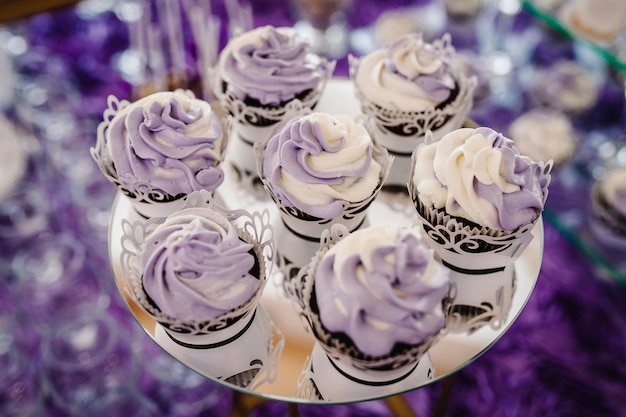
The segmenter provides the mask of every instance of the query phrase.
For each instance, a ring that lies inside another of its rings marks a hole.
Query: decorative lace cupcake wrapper
[[[488,274],[474,275],[467,275],[451,271],[450,276],[451,285],[450,300],[450,305],[446,319],[446,333],[471,333],[486,325],[498,331],[506,322],[512,303],[516,288],[516,278],[514,264],[509,266],[499,271]]]
[[[347,335],[328,331],[324,326],[320,318],[315,295],[315,276],[319,262],[332,246],[350,233],[343,225],[336,225],[324,232],[321,239],[320,248],[309,264],[301,269],[296,279],[297,294],[303,317],[310,327],[312,333],[331,359],[349,364],[348,366],[358,370],[383,371],[390,371],[402,368],[418,361],[439,338],[444,332],[439,332],[425,340],[420,345],[397,345],[391,354],[378,357],[373,357],[363,353],[357,348]]]
[[[408,189],[409,195],[415,206],[428,242],[444,261],[462,270],[483,270],[487,273],[490,269],[503,267],[508,265],[518,258],[533,238],[532,231],[536,223],[541,217],[539,212],[534,221],[513,231],[489,228],[462,218],[451,216],[443,209],[437,209],[433,207],[426,207],[419,198],[416,185],[413,180],[415,169],[415,161],[413,160],[409,180]],[[542,168],[539,181],[543,191],[543,205],[547,199],[552,165],[551,161],[545,164],[539,163]]]
[[[295,395],[297,398],[332,401],[340,400],[345,401],[359,401],[365,399],[384,396],[392,392],[402,392],[422,385],[435,377],[435,371],[428,352],[424,353],[417,362],[410,363],[406,366],[388,371],[378,372],[353,368],[351,364],[334,360],[329,356],[320,343],[315,343],[313,348],[298,379]]]
[[[125,287],[131,297],[153,318],[167,329],[180,334],[195,335],[209,334],[226,328],[235,323],[255,308],[262,293],[274,259],[273,230],[270,221],[270,215],[268,210],[250,213],[244,210],[228,210],[214,203],[211,194],[205,191],[199,191],[189,195],[183,208],[210,208],[225,216],[237,229],[242,240],[253,245],[253,250],[259,265],[260,277],[260,284],[254,295],[244,304],[220,316],[210,320],[184,322],[164,314],[151,301],[143,289],[142,278],[143,272],[141,262],[141,255],[145,242],[155,228],[166,219],[162,217],[154,218],[143,221],[130,222],[123,219],[122,224],[123,235],[121,244],[122,248],[120,260]]]
[[[439,137],[461,126],[464,122],[471,109],[473,101],[473,93],[478,80],[473,76],[468,78],[452,61],[451,72],[457,84],[457,94],[451,102],[440,107],[434,106],[421,112],[412,112],[386,109],[374,103],[363,95],[356,84],[356,74],[358,70],[360,59],[349,55],[350,76],[355,86],[355,91],[363,113],[371,117],[375,122],[378,132],[374,138],[393,153],[401,155],[409,155],[428,131],[434,132]]]
[[[155,186],[148,179],[142,180],[128,173],[122,176],[118,175],[108,150],[109,139],[107,133],[111,123],[118,113],[122,111],[131,104],[128,100],[121,100],[110,94],[107,98],[107,107],[103,113],[103,121],[98,125],[96,144],[90,151],[93,158],[103,175],[116,186],[119,191],[132,201],[135,208],[143,217],[152,217],[170,214],[183,206],[186,194],[171,195]],[[230,118],[221,119],[222,127],[222,135],[218,152],[223,157],[214,163],[214,168],[220,168],[227,146],[231,122]],[[175,90],[179,93],[182,92],[191,98],[195,98],[193,92],[186,90]],[[213,190],[205,190],[212,192]]]

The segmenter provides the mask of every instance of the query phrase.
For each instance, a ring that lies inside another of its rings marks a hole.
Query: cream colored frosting
[[[446,99],[455,83],[449,72],[448,65],[449,55],[452,50],[445,50],[445,47],[437,47],[428,43],[420,36],[413,35],[403,37],[392,44],[364,56],[359,63],[355,81],[357,88],[364,97],[373,103],[386,109],[410,112],[420,112],[433,107]],[[439,85],[436,89],[438,93],[445,92],[446,96],[439,99],[432,98],[435,83]],[[420,83],[418,77],[428,78],[427,85]],[[442,89],[443,84],[448,87]]]

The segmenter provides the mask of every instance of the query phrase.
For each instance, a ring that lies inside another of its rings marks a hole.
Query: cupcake
[[[222,183],[224,176],[220,167],[227,141],[225,126],[207,102],[197,99],[188,91],[177,90],[173,92],[161,92],[152,94],[133,103],[118,100],[109,95],[108,108],[104,113],[104,121],[99,125],[96,145],[92,150],[92,154],[102,172],[125,195],[132,200],[135,210],[144,217],[164,216],[177,210],[183,205],[187,194],[202,190],[212,192]]]
[[[303,313],[316,339],[317,347],[324,354],[312,357],[313,380],[323,399],[344,399],[357,400],[391,393],[398,389],[418,386],[434,376],[434,369],[427,367],[423,375],[414,375],[415,369],[422,360],[429,361],[427,351],[441,335],[445,325],[445,312],[449,287],[449,271],[435,260],[431,249],[423,242],[417,229],[382,223],[350,233],[340,226],[332,229],[329,241],[323,243],[310,264],[305,267],[299,277],[302,288]],[[345,397],[359,393],[360,398]],[[404,380],[411,380],[410,385],[405,385]]]
[[[456,60],[456,53],[448,34],[428,44],[420,33],[404,36],[380,49],[358,59],[351,56],[350,63],[350,75],[363,112],[374,120],[376,128],[374,134],[375,140],[388,150],[396,158],[387,182],[388,185],[406,187],[410,165],[410,155],[414,148],[423,141],[424,134],[430,129],[437,138],[462,125],[472,105],[473,90],[476,82],[474,78],[468,78],[460,68]]]
[[[228,153],[232,156],[232,165],[242,173],[256,175],[256,167],[252,147],[255,142],[267,140],[276,124],[284,121],[303,111],[314,109],[327,80],[333,72],[335,62],[330,62],[312,52],[309,44],[303,39],[299,37],[293,28],[281,27],[263,26],[244,33],[230,40],[220,54],[218,62],[212,76],[213,89],[225,111],[234,117],[233,130],[233,150]]]
[[[256,237],[265,235],[270,225],[255,226],[261,230],[252,231],[238,227],[236,219],[252,222],[253,215],[242,212],[224,212],[211,202],[205,203],[209,197],[204,193],[194,193],[189,196],[190,201],[181,209],[165,218],[154,218],[144,222],[135,222],[125,232],[122,243],[122,267],[131,295],[157,323],[155,338],[160,345],[177,358],[182,359],[195,370],[215,378],[227,380],[244,373],[257,361],[271,367],[272,327],[267,314],[259,304],[271,261],[265,252],[271,241],[261,241]],[[247,374],[261,375],[260,369],[250,369]],[[241,378],[248,386],[253,378]]]
[[[564,5],[560,10],[558,14],[559,19],[572,31],[577,35],[585,39],[604,44],[608,44],[614,40],[623,31],[626,26],[626,3],[622,0],[572,0]]]
[[[434,249],[441,262],[452,270],[450,278],[455,288],[450,328],[459,331],[471,331],[488,322],[497,329],[506,319],[511,303],[515,284],[514,263],[533,238],[533,230],[541,215],[547,196],[552,162],[537,162],[519,153],[511,140],[489,128],[481,127],[475,129],[463,128],[450,132],[438,141],[421,145],[415,150],[408,192],[414,201],[427,243]]]
[[[275,202],[280,212],[281,221],[277,228],[277,252],[284,265],[294,269],[287,273],[288,278],[300,267],[308,262],[319,246],[319,240],[324,230],[336,223],[344,224],[351,232],[357,229],[366,221],[367,208],[374,199],[383,183],[390,160],[386,152],[373,144],[368,130],[349,116],[328,114],[319,112],[296,117],[289,122],[263,146],[258,146],[259,176],[269,194]]]
[[[572,60],[563,60],[555,63],[550,67],[540,71],[532,78],[536,81],[530,87],[531,100],[538,106],[555,109],[570,115],[579,114],[593,107],[598,101],[600,85],[599,80],[590,72]]]
[[[591,226],[592,231],[602,244],[615,249],[622,249],[626,248],[626,167],[616,167],[609,170],[605,178],[596,182],[591,189],[591,215],[592,219]]]
[[[534,109],[521,114],[510,124],[508,135],[514,142],[515,147],[524,155],[528,156],[533,160],[547,162],[552,160],[554,168],[563,165],[573,157],[578,147],[579,139],[569,118],[559,111],[547,109]]]

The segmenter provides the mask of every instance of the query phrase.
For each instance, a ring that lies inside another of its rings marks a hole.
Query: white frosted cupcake
[[[410,155],[417,145],[422,142],[426,132],[430,130],[437,138],[448,132],[461,126],[471,108],[476,79],[467,77],[456,59],[456,53],[448,34],[428,44],[421,34],[411,34],[402,37],[380,49],[360,58],[350,57],[350,73],[363,113],[371,117],[375,124],[374,138],[396,158],[387,185],[406,187],[410,165]]]
[[[419,146],[414,153],[409,193],[415,203],[426,239],[444,265],[452,270],[451,279],[455,287],[450,328],[460,331],[473,330],[488,322],[497,329],[506,320],[515,288],[514,263],[534,237],[532,232],[542,213],[548,192],[551,163],[536,162],[521,154],[513,145],[513,141],[489,128],[480,127],[475,129],[465,128],[450,132],[438,141]]]
[[[435,261],[432,251],[421,239],[418,230],[391,224],[379,224],[348,234],[345,229],[335,228],[329,242],[324,242],[310,264],[304,269],[299,278],[302,289],[302,307],[318,345],[318,352],[313,357],[311,379],[324,399],[347,399],[354,394],[363,396],[389,394],[401,387],[414,387],[434,377],[434,370],[428,366],[420,368],[421,374],[414,373],[422,360],[429,362],[427,351],[442,333],[445,325],[445,310],[449,287],[448,270]]]
[[[131,199],[136,210],[145,217],[166,216],[183,206],[187,194],[203,190],[212,192],[223,182],[224,176],[221,166],[228,137],[224,124],[208,103],[194,97],[190,91],[177,90],[173,92],[161,92],[152,94],[133,103],[118,100],[111,95],[108,100],[108,108],[104,113],[104,121],[99,125],[96,145],[92,150],[92,154],[102,172],[125,195]]]
[[[220,54],[218,62],[213,74],[213,89],[225,111],[233,116],[233,150],[229,152],[231,162],[243,174],[256,175],[256,167],[252,147],[256,142],[267,140],[277,123],[283,122],[298,114],[309,111],[315,107],[327,80],[333,73],[335,62],[330,62],[312,52],[310,45],[291,27],[283,27],[263,26],[244,33],[230,40]]]
[[[534,83],[530,88],[531,97],[538,106],[555,109],[570,115],[579,114],[593,107],[598,100],[600,84],[598,79],[590,72],[574,61],[562,60],[543,70],[539,70],[537,74],[533,77]]]
[[[367,209],[376,196],[384,181],[390,161],[386,152],[373,144],[368,129],[348,116],[313,113],[308,115],[296,117],[290,121],[259,150],[259,175],[265,187],[280,210],[282,233],[277,240],[277,252],[296,270],[308,262],[318,248],[321,235],[326,228],[338,223],[345,225],[351,231],[358,229],[366,220]]]
[[[570,0],[559,11],[558,15],[559,19],[577,35],[590,40],[604,44],[608,44],[613,41],[626,27],[626,3],[622,0]]]
[[[523,154],[536,161],[542,161],[546,163],[552,159],[554,167],[561,166],[572,158],[578,148],[579,139],[570,120],[566,115],[559,111],[548,109],[535,109],[523,113],[514,120],[509,127],[509,136],[514,142],[516,148]]]

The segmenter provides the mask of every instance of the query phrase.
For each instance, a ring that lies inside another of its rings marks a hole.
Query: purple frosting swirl
[[[128,176],[141,182],[147,182],[154,188],[173,196],[200,190],[214,191],[223,182],[223,171],[218,166],[221,161],[221,149],[222,127],[218,117],[207,102],[192,98],[181,92],[162,92],[153,94],[134,103],[122,110],[113,118],[107,132],[110,154],[118,177],[122,182]]]
[[[439,332],[445,325],[442,303],[449,289],[448,270],[440,266],[432,257],[432,253],[414,230],[391,224],[380,224],[353,233],[341,240],[321,259],[315,274],[315,290],[321,322],[331,332],[344,332],[363,353],[376,357],[389,354],[396,343],[419,345]]]
[[[250,252],[252,245],[244,242],[240,239],[235,228],[222,216],[208,208],[183,209],[170,216],[156,228],[146,241],[142,256],[144,290],[162,313],[185,322],[193,321],[200,322],[213,319],[246,303],[256,293],[261,281],[249,272],[255,266],[255,258]]]
[[[373,193],[380,180],[380,165],[372,157],[371,138],[364,127],[355,123],[349,116],[314,113],[309,115],[293,119],[277,134],[270,139],[266,147],[263,165],[263,175],[270,184],[274,194],[285,207],[296,207],[310,215],[325,219],[337,217],[342,213],[344,202],[361,202]]]
[[[248,97],[259,100],[262,105],[278,105],[292,99],[300,93],[317,87],[322,78],[321,59],[310,51],[310,45],[298,37],[292,28],[276,28],[269,26],[264,26],[245,33],[231,40],[221,53],[218,65],[220,76],[227,86],[228,91],[232,92],[237,98],[243,100]]]

